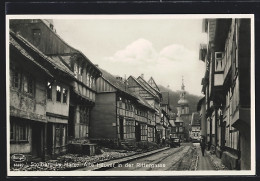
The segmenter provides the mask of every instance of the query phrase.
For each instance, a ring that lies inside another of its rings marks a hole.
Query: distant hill
[[[173,110],[171,110],[175,113],[177,113],[177,107],[176,109],[178,101],[180,98],[180,91],[172,91],[172,90],[160,85],[158,85],[159,88],[161,92],[169,92],[170,100],[170,105]],[[199,96],[190,94],[187,92],[186,93],[186,98],[189,102],[190,113],[198,111],[197,110],[197,105],[198,101],[203,97]]]

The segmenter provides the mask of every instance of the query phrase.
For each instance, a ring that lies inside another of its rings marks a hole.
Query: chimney
[[[99,67],[99,65],[97,64],[94,65],[97,67]]]
[[[116,76],[116,79],[120,81],[123,81],[123,78],[119,76]]]
[[[144,78],[144,74],[142,72],[141,77],[143,80]]]

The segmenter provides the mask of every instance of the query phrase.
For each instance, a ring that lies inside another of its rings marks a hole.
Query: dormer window
[[[41,30],[39,29],[33,29],[32,31],[33,43],[36,47],[37,46],[40,44],[41,36]]]
[[[50,29],[52,29],[53,31],[54,27],[53,24],[50,24]]]

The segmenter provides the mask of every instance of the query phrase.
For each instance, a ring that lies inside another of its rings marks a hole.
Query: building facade
[[[205,61],[206,67],[205,75],[203,81],[203,92],[205,93],[206,115],[207,122],[209,126],[208,130],[210,137],[208,141],[212,150],[217,156],[221,158],[223,163],[230,169],[241,169],[243,170],[250,169],[251,152],[250,135],[250,124],[251,120],[250,111],[251,106],[250,99],[250,65],[251,61],[250,54],[251,49],[250,34],[250,19],[207,19],[203,21],[203,31],[208,34],[208,44],[201,46],[200,54],[201,60]]]
[[[97,92],[96,103],[91,113],[92,120],[90,126],[91,124],[90,135],[91,139],[110,139],[121,144],[125,144],[126,142],[135,144],[135,142],[146,141],[154,141],[155,125],[155,118],[154,116],[155,112],[154,108],[149,105],[142,97],[128,89],[126,81],[119,77],[114,76],[104,70],[100,68],[102,72],[102,77],[97,79]]]
[[[23,151],[18,149],[25,143],[27,152],[36,158],[49,159],[47,158],[67,151],[67,137],[68,115],[68,107],[70,98],[69,91],[70,86],[74,78],[72,72],[67,69],[64,69],[65,66],[61,64],[57,64],[54,60],[46,56],[26,39],[10,30],[10,45],[14,44],[17,49],[28,59],[30,60],[48,73],[40,75],[42,71],[36,72],[39,70],[30,68],[31,67],[30,62],[23,62],[19,55],[12,51],[10,51],[10,76],[14,90],[19,91],[15,95],[11,88],[10,94],[12,95],[10,100],[11,118],[10,116],[11,136],[11,145],[17,143],[14,150],[11,149],[11,154]],[[24,115],[28,115],[26,119],[30,119],[29,115],[32,114],[37,119],[39,112],[41,112],[41,116],[44,121],[44,124],[40,124],[39,120],[31,123],[27,121],[24,124],[13,120],[12,116],[16,117],[16,121],[20,117],[19,114]],[[24,141],[20,142],[19,134],[22,134]],[[14,50],[11,46],[9,50]],[[27,94],[18,94],[24,92]],[[14,111],[15,114],[11,113]],[[12,97],[16,95],[17,97]]]
[[[202,137],[207,144],[207,142],[208,138],[206,138],[210,135],[207,134],[207,127],[206,112],[205,97],[204,97],[200,99],[197,106],[197,111],[199,112],[200,126],[201,127],[200,131],[201,139]]]
[[[162,119],[161,118],[161,112],[160,101],[162,96],[159,90],[159,89],[156,88],[157,86],[155,82],[151,78],[150,81],[151,85],[147,82],[144,80],[143,76],[139,76],[136,80],[136,78],[132,76],[128,76],[130,77],[127,80],[127,85],[130,90],[141,97],[143,99],[155,110],[155,112],[151,114],[154,114],[154,116],[152,116],[155,120],[154,131],[154,135],[157,137],[153,140],[156,140],[159,144],[160,140],[164,137],[165,139],[165,133],[166,133],[164,124]],[[152,87],[154,86],[155,88]]]
[[[53,73],[54,79],[45,79],[44,94],[46,99],[45,106],[46,125],[45,132],[44,141],[38,141],[39,147],[44,147],[44,154],[47,155],[53,156],[67,151],[67,145],[69,140],[76,139],[83,139],[88,138],[88,126],[90,109],[94,106],[96,90],[95,89],[95,84],[96,80],[101,74],[101,73],[84,54],[67,44],[56,32],[52,20],[32,19],[20,19],[18,20],[10,20],[10,30],[19,37],[21,42],[28,48],[29,47],[36,57],[35,59],[43,66]],[[31,106],[29,103],[25,106]],[[40,98],[42,95],[36,98]]]
[[[57,64],[63,67],[64,70],[72,72],[72,73],[75,78],[71,85],[70,96],[72,100],[66,104],[70,106],[68,111],[67,107],[64,109],[58,109],[63,106],[57,106],[50,102],[48,103],[50,110],[56,110],[50,113],[51,120],[60,119],[63,114],[59,115],[58,113],[63,113],[59,110],[67,110],[66,114],[69,126],[68,135],[70,140],[77,139],[83,139],[88,138],[88,134],[89,130],[88,125],[90,117],[90,112],[93,107],[95,102],[96,86],[96,80],[101,74],[98,68],[82,53],[69,45],[57,34],[52,20],[33,19],[29,20],[10,20],[10,28],[15,32],[17,32],[46,56],[51,59]],[[57,90],[60,89],[62,95],[62,89],[67,89],[63,91],[68,91],[67,88],[58,85]],[[65,120],[61,120],[61,125]]]

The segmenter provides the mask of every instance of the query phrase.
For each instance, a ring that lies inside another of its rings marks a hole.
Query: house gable
[[[148,84],[156,90],[156,91],[160,92],[160,90],[152,77],[151,77],[148,82]]]
[[[137,79],[141,84],[156,96],[161,97],[161,93],[155,89],[141,77],[139,76]]]
[[[146,88],[138,82],[139,81],[132,76],[130,76],[127,80],[128,85],[127,85],[130,90],[138,94],[145,99],[154,99],[156,96]]]

